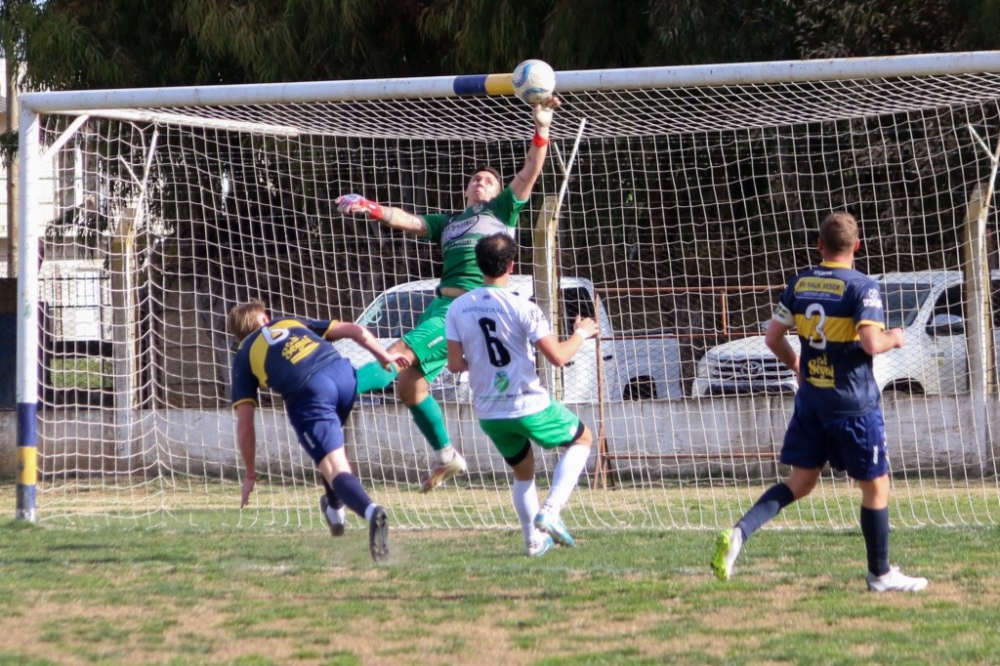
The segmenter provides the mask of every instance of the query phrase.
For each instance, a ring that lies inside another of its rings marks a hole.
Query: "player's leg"
[[[357,386],[356,391],[357,395],[386,388],[397,378],[398,372],[394,365],[390,365],[390,369],[384,369],[378,361],[372,361],[358,368],[356,373],[357,379]],[[416,362],[416,356],[403,340],[397,340],[387,350],[392,353],[403,353],[407,355],[411,363]]]
[[[370,528],[370,546],[373,559],[380,562],[388,557],[387,522],[385,511],[371,499],[353,474],[344,449],[343,421],[347,416],[353,403],[355,382],[353,369],[343,358],[340,362],[332,363],[314,374],[296,396],[286,402],[286,412],[303,448],[316,465],[333,494],[349,509],[367,520]]]
[[[862,491],[861,526],[866,545],[868,564],[868,572],[866,576],[866,584],[869,590],[877,592],[899,591],[908,592],[917,592],[927,587],[929,581],[925,578],[906,575],[898,567],[889,565],[889,525],[888,514],[889,482],[888,474],[869,481],[857,481]]]
[[[918,591],[924,589],[929,582],[924,578],[907,576],[889,563],[889,504],[890,488],[884,420],[880,408],[864,415],[848,417],[837,421],[835,430],[838,434],[837,445],[831,459],[831,465],[847,472],[848,476],[856,481],[862,493],[860,524],[866,547],[868,571],[866,575],[866,583],[869,590],[880,592],[893,591]]]
[[[724,581],[730,578],[736,561],[745,543],[758,529],[778,515],[783,508],[809,494],[815,486],[827,457],[823,425],[810,411],[796,407],[785,436],[779,462],[793,467],[787,479],[772,486],[763,493],[751,509],[744,514],[734,527],[720,532],[717,536],[711,566],[717,578]]]
[[[481,427],[512,469],[514,480],[511,490],[512,499],[523,533],[525,544],[525,551],[528,556],[541,556],[555,546],[554,542],[550,536],[534,527],[534,519],[539,509],[539,503],[535,481],[535,461],[532,447],[519,422],[515,419],[481,420]]]
[[[320,498],[320,506],[321,512],[327,524],[332,536],[337,537],[342,536],[345,531],[345,506],[343,502],[336,494],[329,482],[321,474],[321,480],[324,487],[324,493]]]
[[[319,471],[348,508],[358,515],[364,518],[369,525],[369,542],[371,555],[374,561],[379,562],[385,561],[389,556],[388,539],[388,522],[386,513],[382,507],[374,502],[364,489],[359,480],[353,474],[342,445],[329,453],[318,464]]]
[[[430,303],[414,329],[403,336],[403,341],[415,356],[418,363],[400,372],[397,382],[397,396],[407,407],[417,426],[432,449],[432,472],[422,485],[421,492],[426,492],[455,476],[467,471],[467,465],[463,457],[452,447],[441,407],[429,391],[430,383],[444,370],[447,360],[447,351],[445,335],[445,319],[448,307],[454,299],[438,297]]]
[[[558,544],[571,547],[575,545],[575,541],[561,518],[561,511],[568,501],[573,490],[577,485],[589,455],[593,438],[591,432],[576,415],[554,399],[544,411],[518,419],[525,427],[529,438],[544,449],[564,448],[553,474],[552,488],[534,520],[535,527],[549,534]]]

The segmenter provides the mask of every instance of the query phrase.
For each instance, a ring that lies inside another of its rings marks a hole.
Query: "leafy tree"
[[[414,26],[425,3],[415,0],[261,0],[254,2],[233,2],[226,0],[53,0],[37,5],[26,0],[4,0],[17,13],[13,20],[5,22],[6,30],[16,34],[29,67],[27,85],[32,88],[69,89],[141,87],[342,79],[434,74],[441,46],[420,36]]]
[[[453,38],[455,46],[441,59],[444,69],[454,72],[474,73],[511,71],[518,62],[531,57],[542,58],[558,69],[580,69],[633,66],[641,65],[644,48],[651,38],[648,20],[649,0],[435,0],[420,15],[420,31],[427,38],[442,42]]]
[[[807,58],[824,58],[906,54],[910,53],[958,51],[969,39],[969,14],[975,9],[971,4],[955,0],[849,0],[833,3],[822,0],[804,0],[796,11],[795,22],[795,40],[801,56]]]

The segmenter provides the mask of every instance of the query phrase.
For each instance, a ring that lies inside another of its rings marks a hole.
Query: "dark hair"
[[[477,264],[485,276],[492,278],[498,278],[504,275],[507,271],[511,261],[515,260],[518,250],[517,244],[510,236],[502,232],[481,238],[477,243],[475,249]]]
[[[836,211],[829,214],[822,222],[820,228],[820,238],[828,251],[835,253],[841,253],[853,250],[855,245],[859,238],[858,224],[851,214],[844,211]]]
[[[477,166],[469,176],[470,181],[475,174],[482,172],[487,172],[493,175],[501,186],[503,186],[503,180],[499,171],[495,167],[483,164]]]

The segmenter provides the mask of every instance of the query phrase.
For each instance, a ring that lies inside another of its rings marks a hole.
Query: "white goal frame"
[[[204,116],[197,109],[383,100],[448,99],[511,94],[509,74],[305,83],[56,92],[30,92],[20,95],[19,136],[18,314],[17,337],[17,518],[32,522],[37,521],[38,448],[39,356],[39,242],[44,233],[39,185],[46,163],[86,120],[91,117],[180,124],[218,130],[263,132],[273,136],[296,137],[302,130],[291,124],[255,123],[233,118]],[[557,72],[557,91],[562,95],[623,94],[651,90],[809,84],[824,82],[1000,74],[1000,51],[870,58]],[[985,269],[985,241],[989,212],[994,196],[992,179],[969,219],[970,246],[964,262],[975,320],[984,326],[970,330],[973,348],[988,354],[988,273]],[[997,433],[998,400],[988,377],[995,367],[972,368],[970,403],[975,406],[975,435],[982,453],[982,475],[993,478],[1000,452]],[[772,127],[789,122],[792,113],[806,113],[815,123],[845,118],[843,110],[813,97],[803,100],[801,108],[790,110],[778,106],[745,107],[731,119],[713,118],[713,127],[732,130],[754,126]],[[642,508],[627,510],[630,517],[617,523],[627,525],[713,527],[730,522],[736,509],[728,506],[712,518],[685,522],[644,513]],[[983,522],[995,524],[1000,520],[1000,496],[994,483],[986,483],[973,514],[941,518],[941,523]],[[40,117],[51,114],[77,117],[43,152],[40,142]],[[920,112],[921,105],[888,91],[884,99],[868,99],[872,112]],[[705,420],[721,418],[715,410],[703,412],[695,402],[680,410],[687,425],[713,429]],[[588,119],[585,134],[596,137],[618,131],[615,117]],[[133,219],[118,230],[122,262],[134,261],[128,250]],[[744,509],[758,488],[743,489],[724,499]],[[123,442],[129,442],[132,415],[121,412],[116,424]],[[135,390],[126,371],[116,381],[115,392],[128,396]],[[556,141],[572,141],[576,126],[569,123],[553,135]],[[971,139],[983,144],[984,159],[992,157],[995,171],[998,156],[973,130]],[[836,510],[822,522],[838,526],[853,524]],[[513,525],[509,512],[484,526]],[[585,513],[574,523],[592,525],[603,521]],[[452,515],[443,525],[465,525],[465,518]],[[491,126],[480,128],[485,138],[493,138],[499,130]],[[440,138],[451,138],[456,130],[441,125]],[[366,425],[374,416],[366,410],[355,417]],[[131,294],[134,287],[126,282],[116,286],[123,294]],[[677,491],[683,500],[696,492],[681,486]],[[604,423],[605,416],[597,408],[587,415]],[[296,517],[286,522],[313,524],[311,518]],[[614,452],[603,451],[603,464],[614,460]],[[909,522],[920,524],[936,519],[916,518]],[[622,455],[620,461],[628,466],[629,455]],[[419,518],[408,524],[422,526]],[[774,428],[784,427],[779,417]],[[595,478],[606,470],[595,469]],[[128,321],[120,329],[130,330]]]

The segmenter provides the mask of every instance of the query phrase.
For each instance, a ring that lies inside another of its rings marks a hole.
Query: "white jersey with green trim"
[[[483,286],[470,291],[456,299],[449,308],[446,319],[446,339],[461,342],[468,369],[469,381],[477,414],[480,419],[510,419],[531,415],[546,409],[552,401],[536,372],[534,343],[551,334],[551,327],[539,307],[530,301],[504,288]]]

